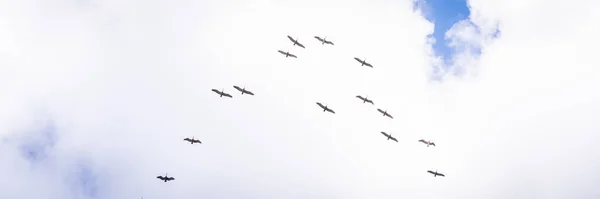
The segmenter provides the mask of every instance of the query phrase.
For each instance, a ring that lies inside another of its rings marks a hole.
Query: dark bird
[[[384,132],[380,132],[388,138],[387,140],[391,140],[390,139],[396,142],[397,142],[399,141],[395,138],[390,135],[392,134],[388,134]]]
[[[226,93],[222,90],[223,91],[220,91],[216,89],[212,89],[212,91],[220,95],[220,97],[226,96],[227,97],[232,98],[232,96],[230,94]]]
[[[157,176],[157,178],[165,182],[173,180],[174,180],[176,179],[172,177],[168,177],[167,174],[163,177],[164,176]]]
[[[386,116],[393,119],[393,118],[389,113],[388,114],[386,109],[386,111],[382,111],[384,110],[378,108],[377,110],[381,113],[384,115],[382,116]]]
[[[314,36],[314,38],[315,38],[321,42],[322,42],[322,45],[327,44],[334,45],[334,43],[330,41],[326,40],[326,37],[322,38],[321,38],[318,36]]]
[[[289,40],[290,39],[294,44],[292,45],[296,45],[300,47],[305,48],[305,46],[298,42],[298,38],[295,40],[290,36],[289,35],[287,36]]]
[[[359,95],[355,96],[363,101],[363,103],[367,102],[373,104],[374,105],[373,101],[367,98],[368,96],[367,97],[363,97]]]
[[[429,145],[436,146],[434,142],[426,141],[422,139],[418,140],[418,141],[423,143],[427,145],[427,147],[431,146]]]
[[[436,170],[435,172],[430,170],[427,171],[427,172],[432,174],[435,176],[433,177],[440,176],[445,177],[445,175],[441,173],[438,173]]]
[[[354,57],[355,60],[361,63],[361,66],[365,66],[365,65],[372,68],[374,67],[370,64],[366,62],[366,58],[365,60],[362,60],[356,57]]]
[[[335,112],[331,109],[326,106],[325,106],[319,102],[315,103],[323,109],[323,112],[327,111],[332,113],[335,114]]]
[[[182,140],[190,142],[190,144],[198,143],[202,144],[202,142],[196,139],[195,140],[193,136],[190,140],[190,138],[186,138]]]
[[[297,56],[293,54],[289,53],[289,51],[287,52],[281,51],[283,50],[278,50],[279,53],[283,54],[287,57],[290,57],[297,58]]]
[[[241,92],[242,96],[244,94],[254,95],[255,94],[245,89],[245,87],[243,88],[241,88],[237,86],[233,86],[234,88]]]

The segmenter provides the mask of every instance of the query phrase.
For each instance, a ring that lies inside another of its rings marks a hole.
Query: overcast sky
[[[410,0],[285,1],[192,0],[0,0],[0,176],[0,199],[28,199],[223,198],[334,198],[357,199],[382,198],[454,198],[461,199],[600,198],[600,148],[597,144],[600,127],[600,65],[596,49],[600,44],[600,0],[468,0],[470,17],[456,23],[445,34],[454,54],[436,53],[433,47],[434,23],[427,20],[435,10]],[[240,95],[232,85],[238,85],[254,92],[255,96]],[[219,89],[232,94],[233,98],[221,98],[210,89]],[[352,57],[366,59],[374,68],[361,67]],[[326,37],[336,45],[321,45],[313,36]],[[367,95],[376,105],[363,104],[355,95]],[[336,114],[324,113],[315,102],[327,104]],[[155,178],[166,173],[177,180],[165,183]],[[286,35],[296,38],[307,48],[292,46]],[[194,136],[203,142],[191,145],[181,139]],[[387,141],[380,131],[391,133],[399,142]],[[290,51],[299,58],[286,58],[276,50]],[[447,176],[434,178],[426,170],[438,170]],[[376,108],[387,109],[394,119],[383,117]],[[433,140],[437,147],[426,147],[419,139]]]

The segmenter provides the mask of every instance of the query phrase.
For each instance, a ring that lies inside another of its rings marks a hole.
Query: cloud
[[[345,1],[343,5],[333,1],[166,1],[39,1],[0,2],[0,91],[5,94],[0,101],[0,150],[1,174],[16,181],[0,183],[0,198],[185,198],[201,196],[207,198],[394,198],[398,197],[421,198],[501,198],[562,197],[593,198],[598,179],[582,172],[594,169],[598,162],[593,143],[599,96],[593,89],[597,78],[597,61],[591,57],[593,44],[597,42],[592,1],[580,1],[575,5],[552,1],[548,3],[513,1],[513,8],[497,1],[469,1],[472,17],[457,24],[446,35],[454,44],[465,49],[481,49],[479,54],[469,50],[458,51],[453,62],[462,72],[446,75],[441,82],[431,82],[432,65],[438,65],[427,36],[433,32],[433,25],[412,9],[413,1]],[[21,146],[40,146],[47,155],[42,163],[29,161]],[[43,130],[49,123],[56,135],[55,142],[46,143]],[[432,178],[424,171],[435,168],[447,174],[446,179]],[[240,96],[232,85],[246,86],[256,96]],[[336,46],[323,46],[314,39],[314,35],[327,36]],[[211,92],[214,87],[233,94],[233,99],[223,99]],[[297,36],[307,49],[292,46],[285,35]],[[189,135],[199,138],[203,145],[189,145],[181,140]],[[401,143],[387,142],[379,131],[391,132]],[[337,114],[323,113],[314,102],[328,104]],[[352,57],[366,58],[375,68],[361,67]],[[416,141],[422,138],[434,140],[438,146],[427,148]],[[166,174],[178,179],[168,183],[159,182],[154,176]],[[355,95],[368,95],[377,105],[362,104]],[[287,50],[298,55],[298,59],[284,58],[276,50]],[[375,108],[387,109],[394,116],[393,120],[381,116]]]

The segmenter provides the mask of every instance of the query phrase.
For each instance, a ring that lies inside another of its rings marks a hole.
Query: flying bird
[[[218,94],[219,94],[220,97],[226,96],[227,97],[232,98],[232,96],[230,94],[226,93],[222,90],[223,91],[220,91],[216,89],[212,89],[212,91]]]
[[[429,145],[436,146],[434,142],[426,141],[422,139],[418,140],[418,141],[423,143],[427,145],[427,147],[431,146]]]
[[[373,101],[367,98],[368,97],[363,97],[359,95],[355,96],[363,101],[363,103],[367,102],[373,104],[374,105]]]
[[[176,179],[172,177],[168,177],[166,173],[164,177],[162,176],[157,176],[157,178],[165,182],[173,180],[174,180]]]
[[[435,176],[433,177],[440,176],[445,177],[445,175],[441,173],[438,173],[436,170],[435,172],[430,170],[427,171],[427,172],[432,174]]]
[[[315,103],[323,109],[323,112],[327,111],[332,113],[335,114],[335,112],[331,109],[326,106],[325,106],[319,102]]]
[[[326,40],[326,37],[322,38],[321,38],[318,36],[314,36],[314,38],[315,38],[321,42],[322,42],[322,45],[327,44],[334,45],[334,43],[330,41]]]
[[[393,119],[393,118],[389,113],[388,114],[386,109],[386,111],[382,111],[384,110],[378,108],[377,110],[381,113],[384,115],[382,116],[386,116]]]
[[[278,52],[286,56],[286,57],[290,57],[297,58],[297,56],[293,54],[289,53],[289,51],[287,52],[281,51],[283,50],[278,50]]]
[[[362,60],[356,57],[354,57],[355,60],[361,63],[361,66],[365,66],[365,65],[372,68],[374,67],[369,63],[366,62],[366,58],[365,60]]]
[[[290,39],[294,44],[292,45],[296,45],[300,47],[305,48],[305,46],[298,42],[298,38],[295,40],[290,36],[289,35],[287,36],[289,40]]]
[[[245,89],[245,86],[244,88],[240,88],[240,87],[234,85],[233,87],[239,91],[240,91],[242,95],[244,94],[253,95],[255,94]]]
[[[384,132],[380,132],[388,138],[387,140],[391,140],[390,139],[396,142],[397,142],[399,141],[395,138],[390,135],[392,134],[388,134]]]
[[[186,138],[182,140],[190,142],[190,144],[198,143],[202,144],[202,142],[196,139],[195,140],[193,136],[190,140],[190,138]]]

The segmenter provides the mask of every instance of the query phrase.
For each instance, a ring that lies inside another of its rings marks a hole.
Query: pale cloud
[[[447,35],[458,46],[481,49],[481,54],[466,50],[456,55],[454,65],[465,73],[459,77],[448,76],[441,82],[429,81],[433,66],[441,64],[433,55],[428,37],[434,26],[412,9],[413,1],[255,1],[37,1],[0,2],[0,90],[4,94],[0,102],[0,134],[3,139],[0,145],[1,174],[17,181],[0,183],[0,198],[189,198],[193,197],[216,198],[508,198],[593,198],[599,178],[581,173],[598,165],[597,148],[593,146],[600,96],[594,90],[598,78],[597,61],[591,57],[597,34],[598,15],[592,12],[597,3],[585,0],[573,5],[560,2],[513,1],[471,1],[472,21],[458,23]],[[56,142],[46,149],[50,154],[43,164],[30,162],[19,147],[36,136],[40,141],[39,127],[47,118],[55,125]],[[306,49],[291,46],[285,35],[297,36]],[[232,85],[244,86],[257,96],[240,96]],[[337,114],[323,113],[316,104],[317,100],[331,106]],[[315,35],[328,37],[336,46],[323,46],[314,39]],[[211,91],[213,87],[233,94],[233,99],[220,98]],[[189,135],[202,140],[203,145],[189,145],[181,140]],[[447,174],[447,178],[432,178],[426,171],[435,168]],[[154,177],[166,173],[178,179],[166,184]],[[361,67],[352,57],[366,58],[375,68]],[[438,146],[428,148],[417,142],[419,138],[432,139]],[[368,95],[377,105],[362,104],[355,95]],[[386,141],[379,131],[391,132],[401,143]],[[375,108],[387,109],[394,116],[393,120],[381,116]],[[299,59],[285,58],[276,50],[288,50]],[[82,181],[89,182],[88,186],[78,186]]]

